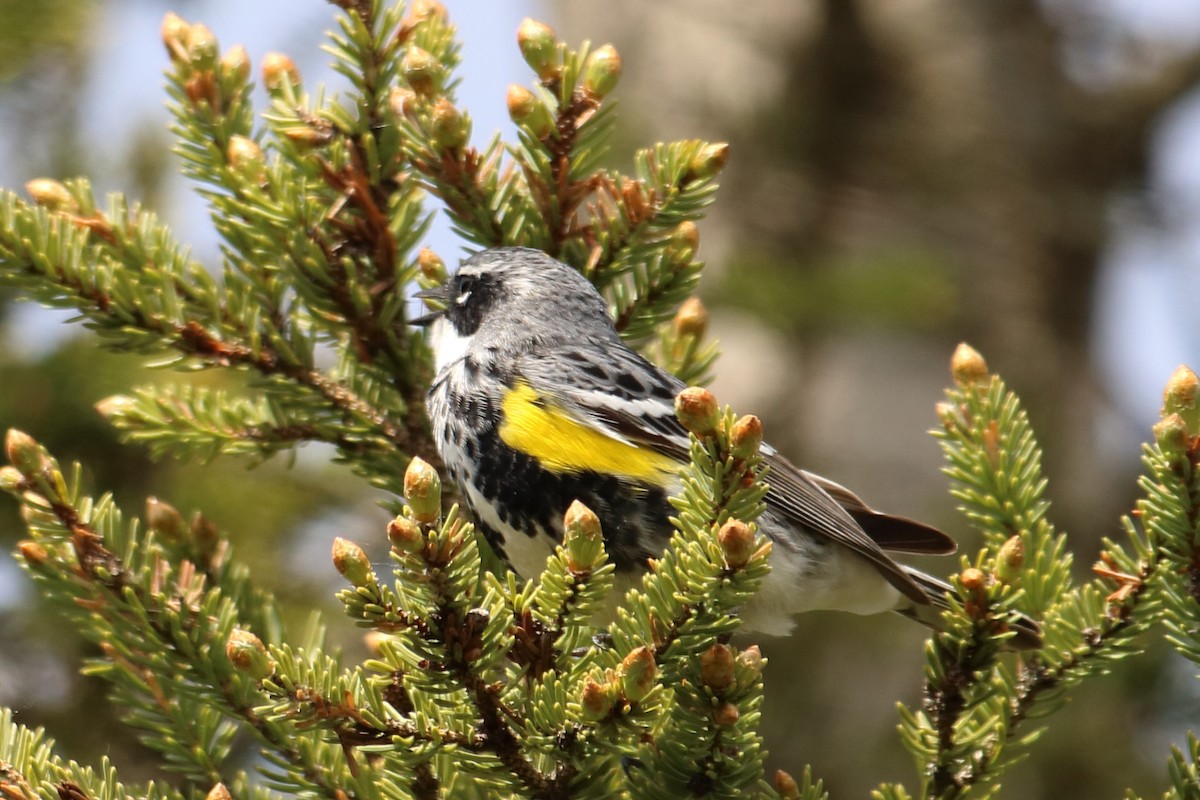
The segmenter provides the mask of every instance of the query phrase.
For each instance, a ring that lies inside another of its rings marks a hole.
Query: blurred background
[[[660,139],[696,137],[733,144],[717,203],[700,229],[708,270],[700,289],[723,349],[714,386],[720,400],[763,417],[769,440],[798,463],[852,487],[874,505],[940,524],[972,552],[979,541],[954,512],[930,429],[955,343],[969,340],[1021,395],[1044,446],[1054,520],[1069,535],[1080,579],[1134,500],[1140,443],[1156,418],[1162,386],[1177,363],[1200,367],[1200,9],[1193,0],[1010,0],[1000,3],[941,0],[816,0],[730,4],[713,0],[611,0],[607,3],[444,0],[465,42],[460,101],[474,116],[476,143],[512,129],[503,106],[506,86],[532,80],[515,47],[516,25],[527,14],[549,22],[567,42],[613,42],[623,57],[620,140],[611,164],[626,170],[634,149]],[[0,0],[0,185],[16,189],[32,177],[90,176],[99,194],[119,190],[157,210],[203,261],[216,265],[221,254],[204,205],[177,173],[164,102],[159,22],[168,9],[212,27],[224,48],[243,42],[256,64],[269,49],[294,57],[308,85],[342,86],[319,49],[333,9],[319,0],[42,0]],[[82,460],[95,491],[112,491],[132,515],[150,494],[218,521],[276,591],[302,605],[340,586],[327,556],[334,534],[371,544],[382,561],[385,517],[372,493],[315,447],[252,471],[234,459],[204,465],[150,462],[138,448],[121,446],[91,405],[134,384],[172,379],[126,357],[99,355],[86,330],[6,294],[0,307],[0,426],[27,429],[65,461]],[[770,660],[764,729],[772,765],[796,771],[809,761],[836,797],[862,797],[881,780],[917,781],[895,733],[895,702],[920,703],[921,629],[899,619],[816,614],[805,617],[795,638],[760,642]],[[1028,798],[1115,797],[1127,785],[1146,797],[1164,788],[1166,748],[1200,725],[1200,699],[1191,669],[1150,638],[1150,658],[1135,659],[1080,690],[1026,762],[1006,775],[1004,796]],[[131,781],[152,775],[95,681],[76,674],[89,650],[36,604],[27,580],[6,557],[0,563],[0,703],[17,709],[19,722],[49,727],[65,755],[92,763],[107,752]],[[0,544],[8,551],[22,533],[13,502],[1,499]],[[429,243],[450,262],[463,252],[443,222]],[[334,612],[331,635],[355,653],[357,633]],[[923,565],[947,574],[959,564],[945,560]]]

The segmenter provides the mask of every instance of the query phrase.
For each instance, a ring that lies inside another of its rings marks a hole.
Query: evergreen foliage
[[[0,279],[42,304],[74,309],[108,348],[142,354],[181,374],[175,387],[137,388],[98,404],[113,425],[160,457],[271,456],[314,440],[335,446],[338,459],[394,498],[388,530],[392,577],[381,576],[358,544],[335,539],[332,560],[348,584],[338,595],[348,618],[367,631],[374,655],[364,663],[346,664],[325,645],[322,620],[294,632],[212,522],[152,499],[140,520],[81,488],[79,466],[66,470],[30,436],[10,430],[0,487],[18,498],[29,531],[16,555],[45,599],[98,647],[86,670],[103,678],[171,780],[125,788],[107,762],[96,771],[58,759],[49,740],[0,711],[0,793],[6,800],[305,796],[341,800],[407,798],[828,797],[810,770],[765,780],[758,722],[764,696],[763,657],[756,646],[731,643],[738,612],[767,575],[770,544],[754,527],[766,493],[757,419],[736,416],[701,388],[681,393],[676,410],[693,439],[670,546],[637,585],[621,596],[595,514],[578,503],[565,512],[565,538],[536,580],[521,581],[501,567],[442,488],[422,405],[432,366],[423,333],[406,325],[408,290],[444,279],[443,259],[419,246],[436,201],[472,246],[523,244],[543,249],[580,269],[603,293],[624,338],[689,382],[702,382],[714,359],[701,306],[688,298],[700,274],[697,226],[727,155],[726,145],[684,140],[641,150],[627,175],[603,166],[621,60],[612,46],[569,48],[541,23],[524,22],[517,42],[537,81],[508,91],[519,141],[470,145],[471,117],[454,100],[458,47],[450,20],[435,2],[387,6],[368,0],[344,0],[328,49],[351,88],[339,98],[308,91],[287,56],[267,55],[261,69],[272,103],[259,124],[249,103],[250,60],[239,46],[222,52],[209,29],[169,14],[163,25],[173,126],[184,169],[200,186],[223,244],[220,274],[193,260],[154,214],[114,196],[101,208],[85,180],[30,182],[30,203],[9,192],[0,197]],[[901,736],[918,762],[918,789],[881,785],[879,798],[988,796],[1078,684],[1139,651],[1135,638],[1157,628],[1191,662],[1200,662],[1200,388],[1186,367],[1171,377],[1125,543],[1108,542],[1092,581],[1075,583],[1066,538],[1050,521],[1039,448],[1020,403],[974,351],[963,347],[951,362],[955,383],[938,412],[951,490],[986,544],[953,578],[957,594],[926,649],[924,702],[901,710]],[[1199,744],[1171,755],[1168,796],[1197,796]],[[1019,654],[1005,648],[1019,614],[1042,621],[1044,648]],[[210,389],[189,375],[213,367],[241,375],[243,392]],[[242,756],[249,745],[261,756],[252,773]]]

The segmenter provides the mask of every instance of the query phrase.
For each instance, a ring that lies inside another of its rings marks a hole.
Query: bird
[[[599,516],[607,553],[618,575],[635,576],[664,551],[672,533],[670,496],[677,491],[689,456],[690,436],[675,415],[675,396],[687,386],[622,342],[603,297],[582,273],[538,249],[500,246],[470,255],[443,283],[416,293],[434,308],[410,323],[427,328],[436,370],[425,401],[438,453],[486,540],[521,577],[536,577],[563,536],[563,512],[577,499]],[[936,628],[952,590],[948,583],[894,560],[889,553],[950,554],[957,549],[953,538],[926,523],[875,511],[849,489],[793,464],[766,442],[760,450],[766,464],[768,489],[758,527],[772,543],[769,574],[759,592],[738,612],[744,629],[768,635],[788,636],[799,613],[836,609],[864,615],[892,611]],[[1024,650],[1040,644],[1036,622],[1020,619],[1008,646]]]

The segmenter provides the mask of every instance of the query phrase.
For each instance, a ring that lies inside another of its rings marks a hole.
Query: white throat
[[[430,342],[435,358],[436,373],[440,373],[448,366],[464,358],[467,354],[472,337],[465,337],[458,334],[451,323],[444,317],[440,317],[433,322],[430,331]]]

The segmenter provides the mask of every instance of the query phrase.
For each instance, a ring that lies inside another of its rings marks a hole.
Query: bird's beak
[[[439,301],[444,307],[446,295],[444,286],[439,285],[416,292],[413,296],[419,299]],[[444,314],[444,308],[435,308],[422,315],[409,320],[409,324],[421,327],[427,327]]]

